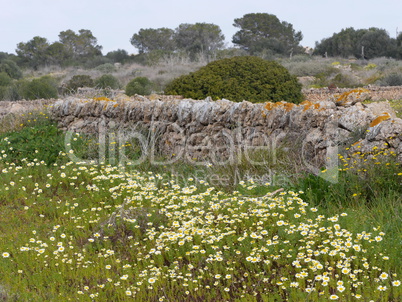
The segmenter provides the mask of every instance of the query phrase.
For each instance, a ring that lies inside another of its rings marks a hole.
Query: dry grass
[[[162,58],[157,65],[143,65],[136,63],[132,63],[115,66],[115,70],[109,73],[118,79],[123,87],[125,87],[129,81],[139,76],[146,77],[154,83],[159,92],[163,91],[164,86],[171,80],[184,74],[187,74],[194,71],[207,64],[209,62],[204,58],[200,58],[196,61],[190,61],[187,56],[171,56]],[[30,70],[24,72],[24,77],[33,78],[47,75],[51,75],[60,81],[60,85],[67,82],[75,75],[88,75],[92,78],[95,79],[106,73],[98,69],[87,69],[79,67],[75,67],[61,68],[57,66],[47,66],[36,71]]]

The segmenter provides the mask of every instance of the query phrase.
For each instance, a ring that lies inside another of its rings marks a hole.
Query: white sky
[[[290,22],[296,31],[302,31],[304,37],[301,43],[304,46],[314,47],[315,42],[328,37],[344,28],[351,27],[357,29],[375,27],[386,29],[391,37],[395,37],[397,28],[402,32],[402,0],[339,0],[335,1],[321,0],[230,0],[202,0],[196,1],[184,0],[36,0],[0,0],[0,51],[11,53],[15,53],[16,45],[20,42],[26,42],[37,36],[47,38],[50,43],[57,41],[59,32],[71,29],[77,32],[81,29],[89,29],[98,40],[99,45],[103,46],[103,54],[118,49],[124,49],[131,53],[136,53],[136,49],[129,42],[130,38],[142,28],[153,28],[166,27],[174,29],[181,23],[193,23],[200,22],[213,23],[220,26],[229,46],[233,35],[238,29],[233,26],[234,19],[239,18],[248,13],[267,13],[276,15],[280,20]]]

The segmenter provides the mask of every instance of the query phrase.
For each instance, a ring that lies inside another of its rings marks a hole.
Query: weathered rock
[[[371,98],[369,91],[369,90],[362,88],[358,88],[356,89],[350,90],[345,92],[340,95],[336,95],[336,94],[330,97],[330,101],[331,99],[336,105],[337,106],[349,107],[355,105],[356,103],[360,103]]]

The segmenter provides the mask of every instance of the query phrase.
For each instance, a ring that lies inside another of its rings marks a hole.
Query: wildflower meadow
[[[218,172],[209,166],[195,176],[192,167],[180,162],[179,167],[187,170],[178,176],[172,172],[175,167],[163,166],[153,169],[151,164],[142,166],[120,165],[107,162],[71,161],[69,154],[85,155],[96,154],[91,139],[79,133],[73,134],[68,151],[65,147],[65,136],[45,114],[27,116],[11,130],[0,134],[0,223],[0,301],[330,301],[402,301],[401,270],[402,227],[401,222],[402,169],[391,152],[378,149],[369,154],[339,155],[339,181],[331,184],[318,175],[300,175],[285,185],[258,181],[249,176],[229,188],[214,182],[210,174]]]

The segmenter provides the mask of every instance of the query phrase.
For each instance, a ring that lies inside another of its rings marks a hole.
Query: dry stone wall
[[[45,110],[48,105],[52,104],[56,100],[52,100],[38,99],[40,100],[35,100],[29,101],[25,100],[17,101],[0,101],[0,119],[8,115],[15,115],[27,112]]]
[[[375,101],[388,100],[398,100],[402,99],[402,86],[390,86],[386,87],[380,86],[369,86],[364,88],[370,92],[371,100]],[[338,88],[334,89],[324,88],[312,88],[308,89],[302,89],[303,94],[307,100],[312,101],[319,101],[326,100],[334,96],[334,95],[338,95],[350,90],[349,88]]]
[[[393,149],[402,163],[402,120],[396,117],[388,102],[383,102],[368,104],[357,103],[348,107],[337,106],[332,101],[304,102],[300,106],[284,102],[253,104],[246,101],[235,103],[225,99],[214,101],[208,98],[204,100],[178,99],[166,101],[141,97],[136,99],[106,100],[90,100],[71,98],[55,102],[50,110],[54,118],[58,120],[59,126],[65,130],[103,135],[113,133],[114,137],[123,141],[130,138],[138,140],[151,154],[158,151],[170,158],[178,158],[197,163],[201,161],[222,164],[234,159],[240,152],[247,156],[250,152],[272,150],[280,146],[297,150],[306,165],[316,168],[333,164],[337,159],[338,152],[343,148],[357,141],[361,151],[370,152],[374,147]]]

